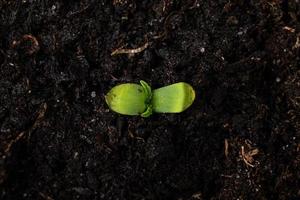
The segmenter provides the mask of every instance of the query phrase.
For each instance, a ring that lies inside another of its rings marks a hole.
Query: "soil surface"
[[[291,200],[300,199],[300,2],[296,0],[217,0],[213,1],[191,0],[73,0],[0,0],[0,199],[6,200],[25,199],[63,200],[68,199],[143,200],[202,200],[211,199],[232,200],[253,199],[274,200]],[[143,79],[155,88],[182,81],[189,83],[195,88],[197,95],[195,102],[188,110],[179,114],[155,114],[148,118],[122,116],[109,110],[103,96],[115,85],[128,82],[137,83]]]

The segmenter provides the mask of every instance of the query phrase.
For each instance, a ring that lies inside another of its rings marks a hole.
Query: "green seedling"
[[[105,97],[106,102],[111,110],[121,114],[128,115],[141,115],[142,117],[146,117],[151,116],[152,112],[163,113],[179,113],[187,109],[193,102],[195,98],[195,92],[193,88],[189,84],[182,82],[176,83],[171,85],[156,89],[152,91],[150,86],[144,81],[140,81],[140,85],[131,83],[122,84],[114,87],[109,91]]]
[[[153,91],[153,95],[152,100],[153,111],[159,113],[179,113],[185,110],[189,107],[190,107],[193,102],[195,98],[195,92],[193,88],[188,84],[183,82],[179,82],[168,86],[162,87]]]

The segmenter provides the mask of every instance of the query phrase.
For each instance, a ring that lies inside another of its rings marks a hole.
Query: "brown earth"
[[[228,200],[241,199],[291,200],[300,198],[300,69],[299,65],[300,33],[300,2],[296,0],[218,0],[214,1],[190,0],[84,0],[80,1],[46,0],[0,0],[0,199],[6,200],[23,199],[44,199],[48,200],[81,199],[129,200],[142,199],[169,199],[184,200],[215,199]],[[180,114],[155,114],[148,118],[121,116],[108,110],[103,95],[118,83],[137,82],[144,79],[155,88],[181,81],[189,82],[195,89],[198,97],[190,109]]]

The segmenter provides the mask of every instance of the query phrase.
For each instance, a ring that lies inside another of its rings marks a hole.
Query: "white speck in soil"
[[[94,98],[96,97],[96,92],[94,91],[91,92],[91,97]]]
[[[280,64],[281,60],[279,59],[277,59],[276,64]]]
[[[205,52],[205,48],[203,46],[200,50],[201,53],[204,53]]]
[[[277,84],[278,83],[282,80],[278,77],[276,79]]]
[[[289,146],[290,145],[286,145],[281,148],[284,150],[286,150]]]
[[[79,153],[77,152],[75,152],[74,155],[74,157],[72,158],[76,159],[78,157]]]
[[[7,133],[11,132],[11,129],[7,128],[8,129],[2,128],[0,131],[2,133]]]

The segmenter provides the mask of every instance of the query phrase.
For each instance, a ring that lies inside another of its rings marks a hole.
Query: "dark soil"
[[[194,200],[219,199],[223,200],[262,199],[268,200],[279,199],[300,199],[300,0],[219,0],[213,1],[191,0],[80,0],[0,0],[0,200],[25,199],[66,200],[72,199],[139,200],[158,199]],[[192,107],[180,114],[155,114],[148,118],[122,116],[109,110],[103,96],[116,84],[128,82],[137,83],[143,79],[155,88],[182,81],[189,83],[196,89],[197,97]],[[136,49],[140,52],[120,54],[119,49]]]

